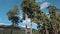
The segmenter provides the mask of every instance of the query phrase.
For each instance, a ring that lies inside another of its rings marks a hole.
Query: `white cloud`
[[[37,24],[33,22],[31,23],[37,26]]]
[[[45,0],[36,0],[36,2],[43,2]]]
[[[23,15],[20,15],[21,20],[23,17]]]
[[[43,9],[49,6],[51,4],[49,2],[45,2],[40,5],[41,7],[41,9]]]
[[[28,18],[22,22],[26,23],[24,24],[30,23],[32,21]]]
[[[27,27],[25,26],[20,26],[23,27]]]
[[[0,23],[0,25],[12,25],[10,24]]]

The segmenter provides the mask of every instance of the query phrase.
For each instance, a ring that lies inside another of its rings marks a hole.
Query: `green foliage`
[[[12,10],[8,11],[7,14],[8,18],[12,23],[13,25],[15,22],[15,25],[18,25],[19,21],[19,17],[15,15],[18,15],[19,13],[17,5],[15,5]]]
[[[60,14],[56,13],[59,12],[58,8],[57,8],[54,6],[49,6],[48,8],[50,15],[51,22],[52,24],[51,23],[52,27],[50,27],[54,29],[52,29],[54,32],[54,34],[58,34],[57,30],[58,32],[60,28],[58,28],[60,23],[59,22],[60,18],[57,16],[60,15]]]
[[[33,34],[43,34],[41,33],[47,34],[51,34],[49,33],[54,34],[58,34],[59,31],[60,33],[60,14],[59,11],[60,13],[60,9],[59,9],[54,6],[48,6],[47,8],[49,11],[49,16],[51,17],[48,17],[48,15],[40,10],[40,6],[38,6],[36,2],[34,1],[36,0],[23,0],[22,4],[21,5],[23,12],[23,20],[25,20],[26,19],[26,15],[29,16],[27,17],[31,19],[31,22],[35,22],[38,26],[37,25],[38,31],[33,31]],[[13,25],[14,23],[17,24],[19,23],[19,17],[17,16],[15,16],[19,14],[18,7],[17,6],[13,6],[15,7],[11,10],[7,12],[8,18],[12,23]],[[41,26],[41,24],[42,24],[42,25]],[[58,14],[58,13],[59,13],[59,14]]]

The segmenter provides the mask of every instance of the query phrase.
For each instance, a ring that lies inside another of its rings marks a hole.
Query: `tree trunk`
[[[12,23],[11,28],[11,34],[13,34],[13,29],[14,23]]]
[[[48,34],[49,34],[48,29],[47,31],[47,26],[45,26],[45,33]]]
[[[41,34],[41,32],[38,32],[38,34]]]
[[[31,21],[30,32],[30,34],[32,34],[32,21]]]
[[[52,26],[53,26],[53,32],[54,34],[58,34],[58,32],[57,27],[55,22]]]
[[[41,25],[38,23],[38,34],[41,34],[41,30],[39,26]]]
[[[32,13],[31,15],[31,23],[30,30],[30,34],[32,34]]]
[[[13,29],[11,29],[11,34],[13,33]]]
[[[57,30],[55,30],[55,34],[58,34]]]
[[[58,34],[58,31],[56,27],[54,29],[54,34]]]
[[[41,34],[41,32],[39,28],[38,29],[38,34]]]
[[[27,34],[27,23],[26,25],[26,34]]]

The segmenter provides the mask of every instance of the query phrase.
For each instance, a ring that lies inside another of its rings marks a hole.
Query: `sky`
[[[21,7],[22,0],[0,0],[0,24],[11,24],[11,21],[9,21],[7,16],[6,13],[13,8],[14,5],[18,5],[18,6],[20,13],[22,12]],[[50,5],[54,5],[55,7],[60,8],[60,0],[36,0],[36,2],[40,7],[41,5],[41,10],[46,13],[48,13],[48,10],[45,8],[48,7]],[[33,22],[32,28],[37,29],[37,25],[34,23]],[[23,22],[24,23],[19,23],[19,26],[21,26],[25,27],[26,24]],[[29,29],[30,26],[30,22],[27,23]],[[21,15],[20,16],[21,18]]]

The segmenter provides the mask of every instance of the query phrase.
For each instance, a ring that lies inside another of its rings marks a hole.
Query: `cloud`
[[[0,23],[0,25],[12,25],[10,24]]]
[[[49,6],[51,4],[49,2],[45,2],[40,5],[41,7],[41,9],[43,9]]]
[[[20,15],[20,19],[24,18],[23,17],[23,15]]]
[[[25,26],[20,26],[23,27],[27,27]]]
[[[22,22],[26,23],[24,24],[29,23],[32,21],[28,18]]]
[[[45,0],[36,0],[36,2],[43,2]]]

